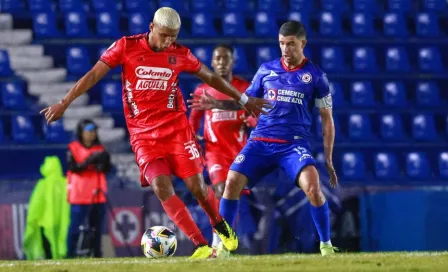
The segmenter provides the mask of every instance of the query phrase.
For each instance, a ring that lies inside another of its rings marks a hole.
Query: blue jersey
[[[268,99],[272,101],[273,109],[267,110],[269,114],[265,115],[261,114],[256,127],[251,134],[251,139],[280,140],[290,142],[296,141],[302,139],[306,139],[311,136],[312,114],[313,107],[317,104],[320,107],[327,107],[322,103],[327,103],[331,104],[331,95],[329,87],[329,83],[326,74],[319,67],[307,59],[297,68],[290,70],[283,64],[283,59],[278,59],[262,64],[253,79],[252,83],[246,92],[250,96]]]

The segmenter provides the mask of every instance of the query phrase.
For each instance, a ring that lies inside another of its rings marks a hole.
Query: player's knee
[[[306,185],[306,189],[304,191],[311,203],[312,204],[316,206],[316,205],[320,205],[324,203],[325,202],[325,198],[321,190],[318,180],[314,181],[308,181]]]
[[[202,175],[195,175],[197,176],[190,177],[184,180],[189,190],[194,197],[199,200],[203,200],[206,199],[208,191],[207,186],[204,181]]]
[[[225,186],[224,195],[225,198],[230,199],[238,199],[241,192],[247,182],[247,178],[243,175],[239,173],[232,171],[230,171],[227,178]]]
[[[216,198],[219,199],[223,196],[225,186],[225,182],[222,182],[218,183],[214,185],[213,184],[213,188]]]
[[[171,180],[168,176],[159,176],[157,177],[156,177],[152,180],[151,187],[154,192],[159,199],[159,200],[163,202],[167,200],[167,199],[175,194],[174,188],[173,188]]]

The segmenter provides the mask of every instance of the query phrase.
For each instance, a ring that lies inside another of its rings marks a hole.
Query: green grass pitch
[[[162,271],[203,272],[272,271],[297,271],[326,271],[330,272],[345,271],[448,271],[448,252],[414,252],[410,253],[346,253],[324,258],[319,255],[306,255],[294,254],[251,256],[237,256],[226,259],[215,259],[191,261],[184,257],[176,257],[163,259],[129,258],[94,259],[81,259],[46,261],[0,261],[0,271],[5,272],[31,271],[36,272],[112,272],[154,272]]]

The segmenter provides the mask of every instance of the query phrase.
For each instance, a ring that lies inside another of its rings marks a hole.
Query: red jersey
[[[200,126],[200,121],[205,113],[204,126],[204,138],[206,142],[206,152],[219,152],[221,156],[230,157],[231,161],[236,157],[247,141],[246,127],[243,119],[245,115],[245,110],[231,111],[225,110],[214,109],[203,111],[192,110],[190,117],[190,123],[197,134]],[[196,88],[195,93],[201,95],[204,89],[217,100],[227,100],[232,98],[224,94],[219,92],[206,84],[201,84]],[[236,89],[243,93],[249,87],[250,83],[242,78],[234,76],[231,83]]]
[[[112,68],[122,65],[122,79],[123,91],[122,98],[124,106],[124,112],[128,129],[131,136],[131,143],[137,138],[142,139],[160,139],[172,135],[172,133],[184,130],[189,126],[185,115],[186,107],[180,90],[178,86],[178,77],[181,72],[197,73],[201,67],[201,63],[191,52],[187,47],[174,43],[167,49],[161,52],[154,52],[148,44],[148,33],[138,35],[124,37],[113,43],[99,59]]]

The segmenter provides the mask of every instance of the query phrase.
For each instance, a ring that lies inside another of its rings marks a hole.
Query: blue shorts
[[[250,188],[254,187],[263,177],[277,168],[282,168],[288,177],[290,182],[296,183],[298,176],[304,167],[310,165],[315,165],[316,163],[309,150],[309,145],[307,141],[302,141],[291,143],[275,143],[250,140],[235,159],[230,168],[232,170],[240,173],[246,176],[249,180],[247,186]]]

